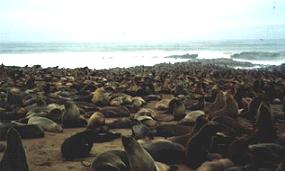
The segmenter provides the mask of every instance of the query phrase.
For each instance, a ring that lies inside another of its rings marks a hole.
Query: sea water
[[[285,63],[285,40],[279,39],[281,40],[245,40],[223,41],[202,41],[166,42],[160,43],[154,42],[108,43],[40,43],[18,42],[4,42],[0,43],[0,63],[11,66],[27,66],[40,65],[43,67],[53,67],[57,66],[66,68],[87,67],[94,69],[105,69],[119,67],[130,67],[140,65],[151,66],[160,63],[171,63],[187,61],[189,59],[175,58],[164,58],[173,55],[194,54],[198,54],[198,59],[231,58],[232,54],[244,52],[259,52],[280,53],[279,57],[274,59],[269,57],[265,59],[259,60],[233,59],[239,61],[248,61],[255,64],[274,65],[280,65],[281,63]]]

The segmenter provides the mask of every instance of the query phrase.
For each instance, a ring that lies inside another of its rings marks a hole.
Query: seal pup
[[[218,110],[219,111],[211,112],[209,113],[209,117],[212,118],[216,116],[229,116],[233,118],[236,118],[238,115],[239,114],[238,109],[238,105],[237,103],[231,94],[227,93],[226,94],[224,98],[225,98],[225,104],[222,109]]]
[[[129,164],[126,152],[122,150],[109,150],[111,151],[107,151],[100,154],[92,161],[91,167],[90,167],[92,171],[126,171],[130,170]]]
[[[126,152],[130,167],[130,171],[158,171],[157,169],[154,161],[150,154],[134,139],[135,138],[123,136],[122,139],[122,143],[124,148]]]
[[[193,136],[188,140],[186,147],[186,155],[187,163],[190,167],[195,169],[201,165],[201,164],[209,159],[209,154],[208,150],[210,147],[210,145],[212,137],[213,136],[219,131],[220,131],[225,128],[224,127],[218,123],[210,122],[205,125]]]
[[[63,128],[59,125],[51,120],[47,118],[38,116],[32,116],[28,121],[28,125],[36,125],[40,126],[43,130],[50,132],[60,133],[63,132]]]
[[[224,158],[226,159],[222,159],[211,161],[207,161],[202,164],[196,171],[223,171],[228,168],[230,168],[234,166],[234,164],[230,159]]]
[[[25,150],[24,150],[20,135],[19,134],[14,128],[10,128],[8,131],[7,136],[7,146],[1,161],[0,164],[0,170],[7,171],[28,171],[29,169],[26,157]]]
[[[99,127],[105,125],[105,119],[104,115],[100,112],[96,112],[92,114],[88,121],[87,126],[88,129],[93,129],[97,127]]]

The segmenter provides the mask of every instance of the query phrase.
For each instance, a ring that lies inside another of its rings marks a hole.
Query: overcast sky
[[[182,41],[201,40],[224,39],[272,39],[285,38],[285,0],[0,0],[0,42],[10,41],[61,42],[77,41],[75,42],[88,42],[113,41],[117,42],[126,41]]]

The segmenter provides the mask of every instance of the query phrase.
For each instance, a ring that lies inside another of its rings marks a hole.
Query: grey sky
[[[175,41],[198,40],[227,39],[280,39],[285,38],[285,0],[182,0],[94,0],[0,0],[0,41],[34,41],[38,42],[45,41],[78,41],[82,42],[99,41]]]

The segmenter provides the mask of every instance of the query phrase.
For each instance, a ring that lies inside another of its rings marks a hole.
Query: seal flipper
[[[14,128],[10,128],[8,131],[7,140],[7,147],[4,154],[1,162],[0,163],[0,170],[7,171],[20,171],[18,170],[25,171],[29,171],[25,153],[21,139],[20,135],[19,134]]]

